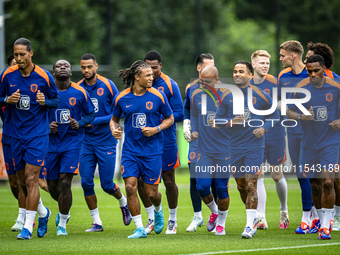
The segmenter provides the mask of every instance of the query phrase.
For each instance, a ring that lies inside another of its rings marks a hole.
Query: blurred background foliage
[[[327,43],[333,48],[336,61],[340,56],[340,30],[338,14],[340,13],[340,1],[334,0],[317,1],[271,0],[252,1],[248,0],[189,0],[185,1],[175,0],[140,0],[136,1],[128,0],[121,1],[115,0],[10,0],[5,3],[5,13],[11,14],[11,18],[5,19],[6,57],[12,53],[13,43],[18,37],[26,37],[32,41],[34,53],[33,62],[50,70],[55,61],[61,58],[67,59],[73,66],[73,81],[82,79],[78,64],[80,56],[87,52],[95,53],[100,67],[98,72],[114,81],[120,91],[122,87],[117,76],[118,70],[130,66],[136,59],[142,59],[147,51],[155,49],[161,53],[163,65],[162,70],[179,83],[183,96],[185,85],[197,76],[195,61],[199,53],[208,52],[213,54],[221,77],[231,77],[234,62],[242,59],[250,61],[250,56],[253,51],[260,49],[267,50],[272,56],[270,73],[276,76],[282,67],[279,61],[278,46],[286,40],[299,40],[305,48],[309,41]],[[332,70],[340,74],[340,64],[336,64]]]

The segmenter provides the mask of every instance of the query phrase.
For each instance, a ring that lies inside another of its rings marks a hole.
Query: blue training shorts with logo
[[[268,161],[269,164],[273,166],[279,165],[285,162],[286,160],[285,150],[286,146],[285,143],[285,139],[283,136],[282,138],[273,140],[265,140],[265,147],[263,161],[264,162]]]
[[[72,151],[58,152],[48,152],[46,158],[45,163],[45,167],[44,167],[46,175],[45,178],[47,180],[55,180],[59,179],[59,174],[62,173],[69,173],[78,174],[79,170],[79,160],[80,150],[70,150]]]
[[[172,145],[174,146],[165,147],[163,148],[162,161],[162,171],[166,171],[171,170],[180,166],[180,163],[178,149],[177,145]]]
[[[140,156],[132,155],[123,151],[122,155],[121,164],[121,172],[123,178],[132,177],[140,178],[141,177],[144,182],[148,184],[158,184],[161,182],[162,166],[162,154],[155,155],[149,156]]]
[[[333,144],[328,146],[321,149],[303,148],[303,173],[304,177],[311,178],[317,178],[320,174],[323,169],[326,169],[335,172],[339,171],[339,144]]]
[[[211,188],[213,178],[215,181],[215,185],[217,192],[217,198],[224,199],[229,197],[229,189],[228,184],[231,170],[230,165],[230,158],[229,154],[223,153],[218,154],[216,153],[202,153],[197,159],[196,167],[195,172],[196,177],[197,189],[201,197],[205,197],[211,194],[210,188]]]
[[[6,144],[2,144],[3,150],[4,159],[5,163],[5,167],[6,169],[7,175],[15,175],[16,173],[16,171],[15,171],[12,157],[11,146]]]
[[[25,169],[26,163],[37,166],[44,166],[44,162],[47,151],[49,139],[48,135],[40,136],[29,139],[18,139],[12,138],[12,143],[11,147],[12,155],[14,162],[15,170],[17,171]]]
[[[245,173],[256,175],[260,175],[263,161],[264,148],[260,148],[252,149],[254,148],[251,149],[234,149],[230,150],[231,162],[231,168],[233,175],[235,179],[244,176]]]

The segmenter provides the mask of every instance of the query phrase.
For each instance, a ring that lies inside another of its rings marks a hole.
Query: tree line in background
[[[60,58],[64,58],[74,65],[79,65],[79,59],[86,51],[96,55],[99,65],[110,65],[112,71],[102,74],[114,81],[120,91],[122,89],[117,74],[119,70],[130,66],[134,60],[142,59],[147,51],[155,49],[162,54],[163,71],[177,81],[183,94],[185,85],[197,76],[195,60],[200,52],[209,52],[215,56],[215,63],[219,70],[221,77],[231,77],[234,63],[242,59],[249,61],[251,53],[258,49],[266,49],[272,56],[272,66],[270,73],[276,76],[282,67],[278,62],[278,42],[295,39],[300,41],[305,48],[309,41],[327,43],[333,48],[336,61],[340,56],[340,28],[336,14],[340,13],[340,2],[335,0],[318,1],[314,0],[297,2],[293,0],[260,0],[255,2],[248,0],[190,0],[186,1],[172,0],[141,0],[137,1],[93,0],[12,0],[5,3],[5,12],[13,15],[5,21],[6,55],[12,54],[13,42],[20,37],[26,37],[32,41],[34,53],[34,63],[51,65]],[[331,69],[340,74],[340,63]],[[73,81],[78,81],[81,77],[77,74]]]

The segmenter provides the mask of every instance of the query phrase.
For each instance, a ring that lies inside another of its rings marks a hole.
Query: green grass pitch
[[[287,179],[289,188],[288,199],[290,222],[288,229],[284,230],[279,229],[279,202],[276,194],[274,182],[270,179],[265,180],[267,192],[267,221],[269,226],[269,230],[259,230],[253,239],[241,239],[241,234],[246,222],[246,213],[236,188],[234,179],[230,179],[230,206],[226,226],[226,236],[216,236],[206,230],[206,223],[210,214],[208,208],[204,205],[202,206],[205,225],[192,234],[185,231],[193,215],[189,191],[189,175],[187,169],[178,169],[176,175],[179,191],[178,220],[178,229],[176,235],[165,235],[165,229],[158,236],[154,232],[145,239],[131,240],[126,238],[136,229],[133,222],[128,226],[124,226],[120,209],[117,201],[103,192],[100,188],[99,180],[96,179],[96,190],[100,215],[103,222],[104,232],[87,233],[83,232],[91,226],[92,220],[84,199],[82,189],[79,183],[75,182],[72,188],[73,192],[73,205],[71,209],[71,217],[67,226],[68,236],[56,236],[55,217],[58,211],[56,202],[46,192],[40,191],[44,205],[51,209],[52,215],[48,224],[48,231],[44,238],[38,238],[34,228],[33,237],[30,241],[16,240],[17,232],[11,232],[10,228],[14,224],[18,211],[17,203],[12,194],[8,184],[0,185],[0,254],[150,254],[243,254],[247,253],[260,254],[339,254],[340,248],[340,232],[332,231],[332,239],[328,241],[317,239],[317,234],[303,235],[298,235],[294,233],[295,228],[299,225],[302,213],[300,192],[297,179]],[[162,183],[160,189],[163,195],[163,202],[165,221],[167,221],[169,215],[164,186]],[[142,206],[142,214],[144,225],[147,221],[147,214]],[[124,190],[123,183],[117,183]]]

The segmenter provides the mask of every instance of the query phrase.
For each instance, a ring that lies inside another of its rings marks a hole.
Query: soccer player
[[[271,176],[275,183],[276,190],[280,203],[280,219],[279,226],[282,230],[288,228],[289,222],[287,200],[287,183],[283,173],[282,164],[286,161],[285,150],[285,133],[283,125],[276,125],[265,134],[265,148],[263,162],[263,167],[266,161],[268,162]],[[254,75],[250,83],[251,84],[261,89],[273,97],[273,88],[277,88],[277,82],[276,78],[268,73],[270,65],[270,55],[267,51],[261,50],[257,50],[252,54],[251,59],[254,70]],[[263,218],[259,224],[258,229],[268,229],[268,227],[265,216],[266,200],[266,192],[264,184],[264,177],[265,173],[262,168],[262,171],[257,183],[258,201],[258,206],[257,208],[258,212],[262,214]]]
[[[127,238],[147,238],[140,211],[140,203],[137,194],[137,182],[138,178],[142,178],[149,199],[154,207],[155,220],[154,221],[154,229],[157,234],[161,233],[164,227],[164,222],[163,211],[161,203],[161,194],[158,190],[158,186],[161,181],[162,169],[162,158],[163,138],[162,130],[169,128],[174,122],[174,118],[167,99],[164,93],[152,87],[153,79],[153,72],[150,66],[143,61],[137,60],[130,67],[119,72],[119,76],[126,85],[126,89],[121,92],[115,97],[113,115],[110,126],[113,136],[117,139],[121,139],[122,135],[119,125],[119,119],[123,113],[125,115],[124,126],[125,138],[122,151],[121,170],[126,189],[128,206],[137,229]],[[163,115],[163,122],[160,121]]]
[[[163,132],[164,145],[162,159],[162,178],[165,186],[169,209],[169,218],[167,226],[166,234],[177,234],[177,216],[178,194],[178,188],[175,181],[175,168],[179,167],[180,165],[178,150],[176,140],[176,123],[175,123]],[[153,72],[153,88],[163,92],[166,96],[172,109],[175,122],[179,122],[183,120],[183,103],[178,85],[175,81],[161,71],[162,65],[162,61],[160,53],[156,50],[152,50],[145,54],[144,60],[151,68]],[[154,228],[154,209],[151,202],[147,198],[142,180],[139,180],[138,191],[145,208],[148,214],[149,218],[145,228],[148,235]]]
[[[209,121],[214,118],[217,108],[219,100],[225,90],[221,89],[215,89],[215,85],[219,81],[217,68],[212,65],[208,65],[202,70],[199,82],[201,86],[191,93],[191,106],[192,112],[191,116],[192,138],[193,141],[198,138],[198,155],[195,169],[197,186],[198,191],[203,201],[211,211],[211,215],[207,225],[207,230],[210,231],[216,229],[215,235],[225,235],[225,222],[227,217],[229,206],[229,197],[228,186],[230,171],[224,172],[220,170],[230,165],[229,146],[229,129],[225,128],[215,129],[209,125]],[[218,207],[210,189],[214,177],[217,191]],[[202,112],[202,98],[204,95],[206,99],[206,106],[205,113]],[[214,171],[210,172],[206,169],[213,169]]]
[[[49,127],[47,119],[47,108],[57,108],[59,103],[58,92],[51,74],[38,66],[32,63],[33,52],[31,42],[25,38],[19,38],[14,43],[14,56],[17,63],[18,64],[5,70],[0,77],[0,102],[7,103],[6,118],[3,133],[11,137],[11,150],[16,172],[18,176],[19,182],[26,198],[26,216],[24,226],[17,238],[18,239],[31,239],[34,219],[37,211],[39,215],[39,223],[37,231],[38,237],[43,237],[47,231],[47,223],[51,213],[49,209],[43,206],[40,198],[38,182],[40,170],[44,164],[45,154],[47,150],[48,142]]]
[[[188,162],[190,173],[190,196],[194,212],[194,216],[190,224],[185,231],[190,232],[196,232],[197,228],[203,226],[204,222],[202,214],[202,205],[200,196],[197,190],[195,173],[197,156],[198,148],[198,141],[192,141],[191,138],[190,110],[190,91],[193,91],[199,88],[198,79],[197,79],[192,82],[186,86],[185,95],[184,110],[183,133],[185,140],[189,143]],[[198,72],[200,79],[201,77],[201,73],[204,68],[209,65],[214,65],[214,57],[209,53],[203,53],[198,56],[196,63],[196,68]],[[212,185],[213,194],[215,199],[216,196],[216,190],[214,189],[214,185]]]
[[[340,77],[339,75],[329,69],[334,65],[334,56],[333,51],[327,44],[310,42],[306,45],[308,50],[306,54],[304,63],[306,64],[308,57],[314,54],[318,54],[322,56],[324,58],[326,70],[325,73],[326,76],[331,78],[334,79],[339,79]]]
[[[307,46],[308,51],[307,51],[304,63],[306,63],[308,57],[314,54],[318,54],[322,56],[324,60],[326,69],[324,75],[333,79],[339,79],[340,77],[334,72],[330,70],[334,63],[334,57],[332,49],[326,44],[309,42]],[[340,178],[335,178],[335,184],[336,198],[335,207],[334,205],[336,216],[335,214],[333,229],[337,231],[340,230]],[[313,217],[311,231],[310,229],[309,233],[314,232],[320,228],[320,222],[318,214],[317,214],[315,206],[312,206]],[[340,80],[335,80],[338,82]]]
[[[49,138],[48,152],[45,161],[46,178],[51,197],[58,202],[59,210],[56,221],[57,229],[57,235],[67,235],[66,226],[67,221],[70,216],[69,212],[72,204],[72,196],[71,185],[73,176],[79,172],[79,158],[80,150],[83,138],[83,127],[92,122],[95,116],[94,107],[86,90],[76,84],[70,80],[72,74],[70,63],[64,59],[60,59],[53,64],[53,73],[55,77],[55,83],[59,92],[60,103],[58,108],[49,110],[50,133]]]
[[[331,239],[330,233],[331,229],[330,224],[335,200],[334,183],[334,177],[336,169],[339,170],[338,160],[339,152],[339,131],[340,125],[338,101],[340,97],[340,84],[336,82],[332,79],[323,75],[326,69],[322,56],[315,54],[307,59],[306,64],[309,78],[300,82],[296,87],[306,89],[310,92],[311,96],[310,100],[302,105],[305,109],[304,112],[295,105],[288,105],[287,117],[297,120],[300,119],[302,123],[303,133],[304,133],[302,142],[303,150],[303,159],[304,175],[310,179],[312,191],[313,202],[320,217],[320,227],[318,239]],[[295,93],[290,96],[293,98],[303,98],[306,96],[301,93]]]
[[[230,147],[231,165],[232,171],[237,183],[237,187],[240,193],[241,198],[246,207],[247,221],[244,231],[240,237],[247,239],[251,238],[255,235],[258,224],[262,218],[257,212],[258,199],[257,194],[257,180],[258,176],[261,172],[261,168],[264,155],[264,133],[272,127],[273,123],[264,119],[279,119],[278,109],[275,109],[273,113],[267,116],[257,115],[250,111],[247,100],[249,91],[252,91],[252,99],[253,107],[258,110],[267,110],[271,108],[272,102],[271,96],[255,86],[249,84],[252,77],[253,67],[248,61],[239,61],[235,63],[233,75],[234,81],[237,87],[243,92],[244,100],[244,116],[235,116],[233,106],[235,100],[239,100],[232,96],[230,89],[223,94],[222,100],[222,104],[217,108],[216,119],[226,119],[230,128]]]
[[[288,149],[290,157],[292,161],[293,167],[297,175],[301,190],[302,203],[303,211],[301,223],[295,231],[298,234],[308,234],[310,227],[310,213],[312,206],[312,201],[311,188],[309,179],[303,177],[302,166],[302,147],[301,145],[303,133],[300,121],[298,119],[298,124],[294,127],[287,128]],[[308,74],[302,61],[303,48],[300,42],[296,41],[286,41],[280,45],[280,60],[284,68],[278,75],[278,96],[281,97],[281,88],[286,87],[293,87],[303,79],[308,78]]]
[[[14,224],[11,229],[13,231],[21,231],[24,225],[26,208],[25,210],[25,197],[22,190],[20,187],[16,173],[13,163],[11,149],[11,138],[3,133],[2,136],[2,141],[1,139],[2,145],[4,158],[6,170],[8,177],[11,190],[14,197],[18,200],[19,210],[18,216]],[[17,64],[15,60],[14,55],[10,55],[8,59],[8,68]],[[1,107],[0,112],[1,118],[4,124],[5,122],[5,117],[6,107]]]
[[[125,225],[129,225],[131,221],[131,216],[127,206],[126,198],[122,193],[118,185],[113,182],[114,170],[115,170],[116,148],[117,141],[112,135],[109,124],[112,117],[112,110],[113,100],[118,91],[114,83],[110,80],[97,74],[98,66],[95,55],[86,52],[80,59],[80,66],[84,79],[77,83],[87,90],[94,105],[96,117],[89,125],[85,127],[85,135],[80,155],[80,165],[79,169],[81,177],[81,183],[84,193],[85,199],[91,214],[93,221],[93,226],[85,231],[88,232],[94,232],[103,231],[102,222],[100,218],[97,202],[97,198],[94,189],[94,175],[97,163],[102,190],[114,197],[118,200],[123,216],[123,221]]]

